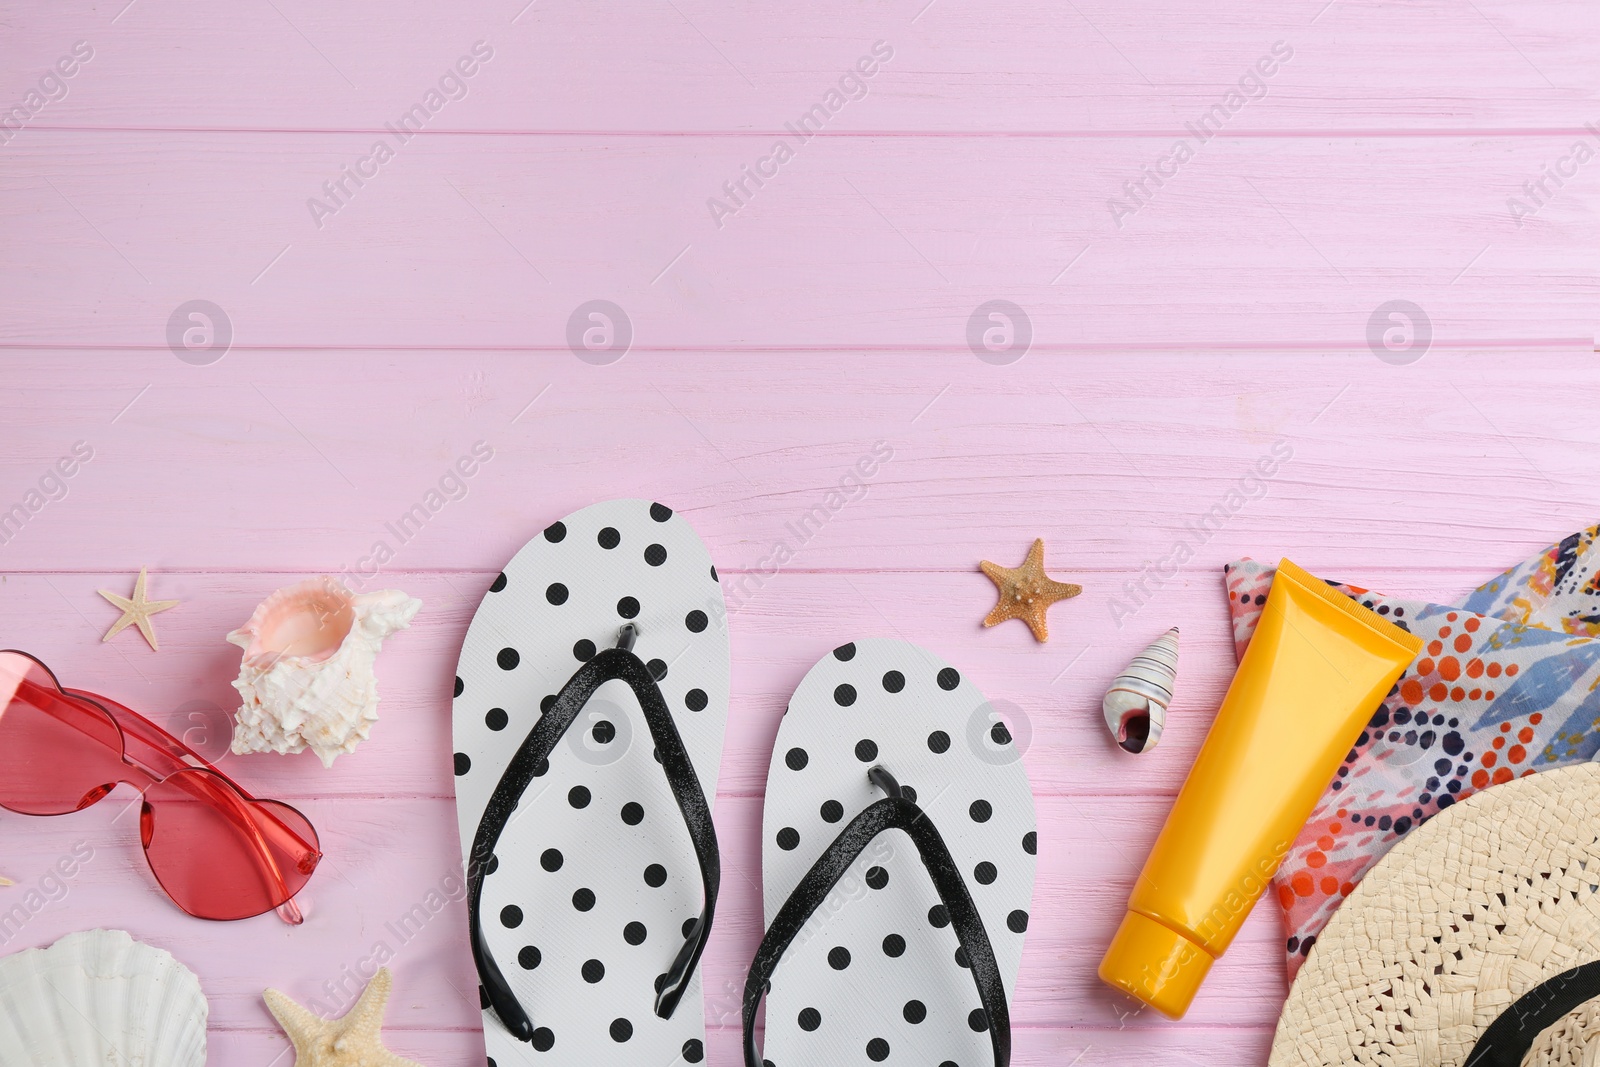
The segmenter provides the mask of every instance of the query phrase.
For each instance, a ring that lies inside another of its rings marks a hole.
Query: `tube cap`
[[[1186,1013],[1214,958],[1201,946],[1160,923],[1137,912],[1129,911],[1125,915],[1098,969],[1101,980],[1149,1005],[1170,1018],[1179,1019]]]

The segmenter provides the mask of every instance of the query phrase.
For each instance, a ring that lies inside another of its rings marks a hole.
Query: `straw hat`
[[[1485,790],[1440,813],[1404,838],[1375,866],[1331,918],[1291,989],[1272,1044],[1271,1066],[1369,1064],[1428,1067],[1600,1065],[1600,764],[1583,764],[1543,772]]]

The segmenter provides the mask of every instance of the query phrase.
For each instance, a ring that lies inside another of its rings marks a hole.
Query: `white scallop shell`
[[[353,751],[369,734],[378,702],[374,662],[383,641],[393,631],[407,627],[422,603],[395,589],[357,595],[330,577],[319,577],[276,591],[259,605],[247,623],[225,638],[245,650],[235,687],[244,701],[236,713],[232,750],[236,755],[254,752],[298,753],[309,746],[329,768],[338,755]]]
[[[1134,753],[1147,751],[1157,745],[1162,732],[1176,679],[1179,629],[1173,627],[1143,650],[1113,682],[1104,697],[1102,706],[1106,723],[1119,747]]]
[[[67,935],[46,949],[29,949],[0,959],[0,1067],[205,1067],[208,1006],[195,975],[165,951],[136,941],[125,931],[96,929]]]

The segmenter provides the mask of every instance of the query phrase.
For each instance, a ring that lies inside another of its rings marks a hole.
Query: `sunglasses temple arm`
[[[182,774],[175,778],[180,787],[203,802],[211,803],[239,826],[251,839],[261,872],[268,877],[285,902],[276,908],[281,919],[294,926],[304,922],[304,916],[293,901],[281,869],[258,823],[239,794],[238,787],[202,759],[203,768],[195,768],[180,760],[178,769],[209,770],[209,774]],[[125,737],[172,757],[191,752],[174,738],[170,745],[164,737],[144,729],[144,723],[136,719],[132,722],[119,721]],[[309,848],[301,838],[267,811],[262,813],[279,832],[274,834],[287,851]]]
[[[286,923],[297,926],[304,921],[304,916],[294,903],[279,865],[257,823],[233,789],[224,787],[214,782],[208,782],[208,788],[224,797],[225,810],[245,827],[251,838],[261,866],[275,885],[278,894],[284,898],[284,903],[277,907],[278,916]],[[278,823],[289,836],[298,842],[298,836]],[[265,816],[278,822],[268,811]],[[193,781],[193,777],[185,776],[189,781]]]
[[[157,761],[150,757],[161,757],[162,763],[171,762],[171,768],[161,778],[177,770],[198,765],[212,767],[211,762],[196,752],[181,740],[130,709],[108,698],[78,690],[65,690],[69,695],[88,699],[107,709],[126,740],[138,743],[143,761],[154,765]]]
[[[241,802],[236,792],[237,787],[225,788],[205,775],[201,780],[187,775],[178,780],[185,790],[202,799],[202,792],[207,793],[222,809],[249,833],[260,861],[285,901],[275,910],[286,924],[299,925],[304,922],[304,915],[288,893],[288,888],[281,870],[258,825]],[[137,714],[101,697],[70,689],[68,695],[111,704],[127,714],[112,717],[126,741],[136,742],[144,748],[174,761],[176,770],[193,768],[186,758],[192,758],[217,775],[223,777],[210,763],[176,738],[149,723]],[[266,811],[267,816],[295,847],[306,850],[309,846],[296,834]],[[200,780],[206,783],[202,786],[195,783]]]
[[[75,729],[97,743],[103,742],[87,725],[90,720],[84,718],[82,703],[72,699],[85,695],[72,691],[54,691],[25,680],[17,686],[18,693],[26,703],[68,726]],[[121,726],[104,708],[96,706],[95,711],[111,719],[113,725],[121,732]],[[67,709],[71,709],[77,714],[70,714]]]
[[[136,713],[104,698],[78,690],[62,690],[59,695],[66,700],[87,701],[98,706],[111,720],[123,738],[124,759],[128,758],[126,747],[130,741],[175,762],[175,770],[204,768],[216,775],[226,786],[211,779],[210,775],[182,775],[178,780],[180,786],[198,799],[218,807],[248,833],[258,858],[258,865],[271,880],[283,902],[275,909],[285,924],[298,925],[304,922],[304,915],[294,902],[281,869],[258,824],[250,815],[236,787],[228,779],[180,741],[149,723]],[[89,734],[82,726],[80,717],[63,715],[55,695],[25,680],[19,687],[25,698],[45,712]],[[269,812],[264,813],[291,843],[291,848],[307,849],[311,847]],[[114,716],[106,707],[108,703],[126,714]],[[186,757],[193,757],[202,767],[195,768]]]

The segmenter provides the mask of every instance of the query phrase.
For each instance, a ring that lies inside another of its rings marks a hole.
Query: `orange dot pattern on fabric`
[[[1567,541],[1547,551],[1541,589],[1528,570],[1514,570],[1472,594],[1474,611],[1364,593],[1344,583],[1330,585],[1420,638],[1424,649],[1374,712],[1274,877],[1275,896],[1284,916],[1291,978],[1340,900],[1353,891],[1374,862],[1398,840],[1442,810],[1483,790],[1552,765],[1600,755],[1600,714],[1573,716],[1574,707],[1586,697],[1587,685],[1566,680],[1593,676],[1567,667],[1600,662],[1593,645],[1573,650],[1600,633],[1600,537],[1589,537],[1576,551],[1585,561],[1580,579],[1594,586],[1591,610],[1576,612],[1564,568],[1574,551]],[[1244,560],[1229,566],[1226,578],[1236,650],[1242,656],[1255,629],[1273,577],[1272,567]],[[1572,635],[1563,643],[1521,637],[1529,623]],[[1554,610],[1596,618],[1580,627],[1539,619]],[[1539,683],[1510,689],[1513,681]],[[1499,697],[1517,697],[1516,706]]]

